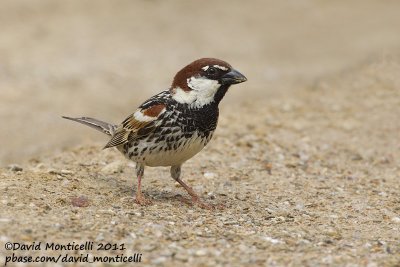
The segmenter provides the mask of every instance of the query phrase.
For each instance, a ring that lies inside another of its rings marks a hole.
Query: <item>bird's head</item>
[[[192,107],[197,108],[210,104],[214,101],[217,105],[221,100],[230,86],[239,83],[244,82],[248,79],[239,72],[232,68],[232,66],[226,62],[215,58],[202,58],[191,63],[179,71],[174,78],[171,88],[172,97],[179,103],[188,104]]]

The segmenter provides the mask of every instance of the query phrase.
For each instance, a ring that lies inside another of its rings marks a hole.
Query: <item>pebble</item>
[[[157,247],[155,244],[147,244],[145,245],[140,249],[147,252],[155,250]]]
[[[64,175],[74,174],[74,172],[69,170],[63,169],[59,172]]]
[[[400,223],[400,217],[394,217],[393,216],[392,221],[396,223]]]
[[[160,250],[160,255],[164,257],[172,257],[174,253],[172,251],[168,250],[162,250],[161,252]]]
[[[283,242],[277,239],[267,236],[263,236],[262,239],[269,242],[273,244],[276,244],[283,243]]]
[[[104,240],[104,234],[103,233],[99,233],[96,238],[96,241],[100,241]]]
[[[107,209],[109,210],[98,210],[98,214],[99,213],[107,215],[112,215],[110,216],[115,215],[116,212],[111,209]]]
[[[207,250],[205,249],[200,249],[196,251],[195,251],[194,255],[197,256],[203,256],[207,255]]]
[[[152,259],[152,263],[158,265],[162,265],[167,259],[166,257],[160,256],[162,257],[158,257],[153,260]]]
[[[16,164],[12,164],[8,166],[8,169],[14,172],[19,172],[23,171],[23,168],[20,166]]]
[[[108,164],[101,169],[101,172],[105,174],[109,174],[122,173],[124,169],[125,166],[124,162],[120,161],[116,161],[109,164]]]
[[[379,192],[378,195],[383,197],[387,197],[387,193],[382,191],[383,192]]]
[[[61,229],[60,230],[64,228],[64,226],[59,223],[55,223],[53,226],[57,229]]]
[[[174,258],[178,260],[183,262],[187,262],[188,260],[188,255],[182,254],[183,253],[179,253],[175,255]]]
[[[52,169],[49,169],[48,168],[47,173],[52,174],[60,174],[60,172],[56,170],[51,168]]]
[[[52,174],[58,175],[57,176],[57,178],[62,179],[63,179],[63,176],[74,174],[74,172],[69,170],[64,169],[60,170],[56,170],[56,169],[51,168],[47,170],[47,173]]]
[[[81,195],[83,196],[75,197],[71,198],[71,202],[72,206],[77,207],[85,207],[89,206],[89,199],[85,196]]]
[[[129,235],[132,239],[136,239],[137,237],[138,236],[134,233],[133,232],[129,233]]]
[[[210,172],[206,172],[202,175],[207,179],[211,179],[216,178],[217,175],[214,173]]]
[[[227,220],[229,221],[224,221],[223,224],[226,225],[236,225],[239,223],[237,221],[233,220]]]
[[[247,196],[246,198],[246,195],[238,193],[235,195],[235,198],[242,201],[246,200]]]

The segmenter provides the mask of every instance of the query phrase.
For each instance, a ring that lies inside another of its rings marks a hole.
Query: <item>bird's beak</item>
[[[234,69],[231,70],[231,71],[222,76],[221,80],[222,82],[222,84],[228,85],[241,83],[247,81],[247,78],[242,74],[236,70]]]

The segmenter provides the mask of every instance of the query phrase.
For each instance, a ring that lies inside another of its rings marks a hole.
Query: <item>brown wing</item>
[[[125,143],[129,141],[129,140],[133,140],[140,136],[146,135],[153,131],[155,127],[155,123],[161,114],[165,112],[166,108],[166,104],[154,104],[144,109],[142,108],[137,109],[133,114],[128,117],[118,126],[113,135],[111,139],[104,148],[114,147]]]

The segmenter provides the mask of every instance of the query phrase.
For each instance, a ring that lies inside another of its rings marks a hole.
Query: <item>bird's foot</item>
[[[152,201],[148,199],[146,199],[141,193],[140,195],[136,195],[135,202],[136,203],[142,206],[144,206],[151,205],[152,203]]]

